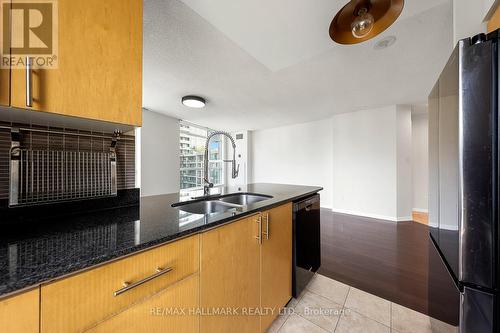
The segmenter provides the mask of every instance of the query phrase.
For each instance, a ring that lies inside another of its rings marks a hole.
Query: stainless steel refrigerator
[[[432,316],[433,305],[448,306],[457,312],[457,324],[461,333],[480,333],[499,332],[499,282],[500,277],[499,254],[499,179],[500,175],[499,162],[499,79],[498,75],[499,55],[498,51],[499,33],[497,31],[487,35],[483,34],[459,41],[429,97],[429,223],[431,239],[455,287],[456,297],[449,297],[449,302],[443,302],[439,291],[432,287],[440,284],[432,280],[432,266],[429,275],[429,311]]]

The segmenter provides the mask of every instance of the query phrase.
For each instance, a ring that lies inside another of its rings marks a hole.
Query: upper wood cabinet
[[[10,87],[9,83],[10,79],[10,71],[5,69],[0,69],[0,106],[9,106],[9,101]]]
[[[34,333],[39,332],[39,288],[6,299],[0,300],[0,331],[7,333]]]
[[[10,68],[0,68],[0,106],[10,106]],[[0,45],[0,61],[4,61],[5,57],[10,57],[10,52],[9,43],[0,36],[0,40],[2,41],[2,45]],[[4,8],[0,8],[0,33],[3,34],[4,32],[3,25],[4,27],[3,15],[2,15]],[[3,1],[0,5],[7,6],[11,3],[8,1]]]
[[[26,101],[27,88],[26,69],[11,68],[11,106],[16,107],[124,124],[141,125],[142,86],[142,0],[58,0],[58,36],[57,69],[31,69],[32,86],[32,107],[28,107]],[[22,3],[22,0],[12,0],[13,6]],[[17,25],[12,24],[14,33]]]
[[[284,306],[291,299],[292,283],[292,204],[290,203],[262,213],[263,233],[261,256],[261,304],[262,310],[261,324],[263,333],[270,326],[278,314],[277,310]],[[277,311],[265,311],[268,309],[274,309]]]
[[[255,215],[206,232],[201,235],[201,247],[200,290],[201,294],[200,303],[202,309],[237,309],[241,311],[245,309],[258,309],[260,305],[260,246],[258,238],[260,230],[259,225],[261,216]],[[200,328],[202,333],[255,333],[260,331],[260,320],[259,315],[255,313],[246,315],[241,312],[236,314],[218,315],[205,315],[201,317]]]

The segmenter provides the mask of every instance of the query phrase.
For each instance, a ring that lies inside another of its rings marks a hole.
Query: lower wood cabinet
[[[130,333],[144,332],[151,333],[164,333],[168,332],[191,333],[195,333],[199,332],[199,313],[198,309],[199,301],[199,275],[195,274],[173,285],[144,301],[132,306],[119,314],[87,331],[90,333],[107,333],[111,332]]]
[[[255,333],[260,331],[260,319],[258,314],[245,314],[241,312],[245,309],[258,309],[260,305],[260,245],[257,237],[260,237],[259,231],[260,215],[255,215],[206,232],[201,235],[201,261],[200,274],[201,278],[200,289],[201,294],[200,301],[201,309],[206,313],[202,316],[200,327],[202,333]],[[226,314],[214,312],[225,310]],[[234,310],[239,312],[230,313]]]
[[[263,237],[261,251],[261,305],[263,309],[261,319],[262,332],[265,332],[272,323],[279,313],[277,311],[287,303],[291,299],[292,281],[292,204],[290,203],[262,213],[263,233]]]
[[[292,244],[292,204],[290,203],[258,214],[204,233],[201,237],[201,263],[200,274],[201,278],[200,303],[202,309],[210,314],[213,309],[242,312],[247,311],[246,315],[235,315],[231,313],[227,315],[202,315],[200,327],[202,333],[245,333],[265,332],[279,313],[280,308],[285,306],[291,298]]]
[[[39,288],[6,299],[0,300],[0,331],[7,333],[32,333],[39,332],[39,307],[40,303],[39,296]]]

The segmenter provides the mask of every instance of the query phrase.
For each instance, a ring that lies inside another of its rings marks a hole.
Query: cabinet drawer
[[[135,303],[145,299],[174,283],[198,271],[199,267],[199,235],[191,237],[144,252],[88,271],[41,287],[42,304],[41,309],[41,324],[42,332],[80,332],[111,316]],[[124,281],[133,284],[141,281],[145,282],[115,297],[115,292],[124,287]],[[156,268],[166,269],[171,268],[169,272],[152,279],[148,279],[157,273]]]
[[[117,315],[89,330],[88,333],[106,333],[110,332],[131,333],[159,333],[170,332],[195,333],[199,331],[199,316],[197,311],[199,303],[199,275],[196,274],[171,286],[148,299],[123,311]]]
[[[10,333],[37,333],[39,330],[39,289],[35,289],[0,301],[0,331]]]

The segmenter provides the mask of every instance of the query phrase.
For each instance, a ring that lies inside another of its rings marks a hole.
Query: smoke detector
[[[389,36],[387,37],[386,37],[377,42],[374,47],[375,50],[380,50],[385,49],[393,45],[396,41],[396,37],[394,36]]]

